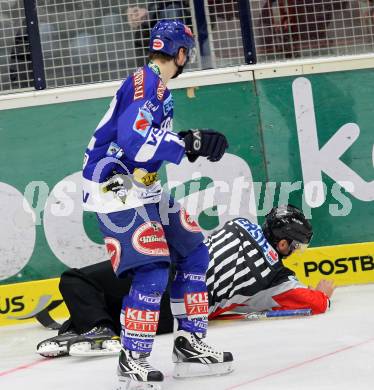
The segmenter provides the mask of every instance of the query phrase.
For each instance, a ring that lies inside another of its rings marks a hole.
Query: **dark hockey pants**
[[[96,326],[107,326],[111,328],[119,335],[121,329],[120,324],[120,315],[123,297],[128,294],[131,286],[131,277],[127,277],[123,279],[118,279],[115,275],[110,261],[106,261],[79,269],[71,269],[64,272],[61,276],[59,288],[63,298],[69,310],[71,316],[62,326],[59,333],[63,333],[69,330],[74,330],[78,333],[86,332]],[[169,333],[173,331],[173,318],[170,307],[170,299],[169,292],[165,291],[161,301],[160,317],[157,334]]]

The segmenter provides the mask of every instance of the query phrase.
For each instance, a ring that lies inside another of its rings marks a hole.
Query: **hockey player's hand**
[[[334,281],[331,281],[323,279],[322,280],[321,279],[314,290],[321,291],[327,295],[330,298],[332,295],[336,286],[334,286]]]
[[[226,138],[223,134],[216,131],[212,129],[192,129],[187,131],[179,132],[179,136],[180,136],[184,139],[185,145],[186,155],[190,162],[194,162],[200,156],[208,157],[206,158],[213,162],[220,160],[228,147],[228,143]]]

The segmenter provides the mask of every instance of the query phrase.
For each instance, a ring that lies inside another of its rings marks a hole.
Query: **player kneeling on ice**
[[[147,359],[151,353],[159,319],[161,297],[167,286],[170,262],[175,265],[176,275],[171,287],[171,303],[176,322],[173,358],[176,376],[188,376],[187,366],[200,364],[206,368],[205,374],[223,374],[232,371],[233,356],[228,352],[221,352],[204,343],[208,320],[208,297],[205,279],[209,258],[207,247],[203,243],[204,238],[200,230],[187,228],[183,222],[180,207],[162,189],[157,173],[164,161],[179,164],[185,155],[192,162],[202,156],[213,162],[220,160],[228,146],[225,135],[210,129],[197,129],[185,131],[178,134],[172,131],[173,105],[172,95],[166,86],[169,80],[181,74],[185,65],[195,57],[195,43],[191,30],[179,20],[162,20],[157,23],[150,33],[150,62],[125,80],[118,90],[107,112],[98,126],[86,150],[83,171],[83,201],[85,210],[96,212],[101,230],[117,277],[132,275],[132,282],[129,294],[124,297],[120,320],[122,328],[118,375],[120,380],[143,388],[159,388],[157,382],[163,381],[163,374],[148,363]],[[165,215],[165,210],[174,210]]]
[[[254,312],[273,311],[282,314],[289,310],[311,309],[312,314],[324,313],[328,309],[334,288],[332,282],[322,280],[315,289],[308,288],[300,283],[293,272],[282,264],[282,259],[295,251],[307,246],[312,238],[312,227],[300,210],[290,205],[285,205],[273,209],[266,217],[262,228],[244,218],[238,218],[228,222],[204,241],[209,250],[210,259],[207,274],[207,285],[209,297],[209,319],[232,318],[241,318]],[[118,318],[120,314],[123,296],[129,293],[132,281],[129,277],[120,281],[114,275],[110,261],[100,263],[80,269],[70,269],[61,275],[60,290],[72,317],[62,325],[58,336],[42,341],[38,346],[38,352],[44,356],[53,356],[70,354],[82,356],[112,354],[116,351],[113,338],[120,333]],[[170,308],[170,296],[167,288],[162,298],[159,323],[157,334],[173,332],[173,318]],[[109,348],[100,349],[104,340],[111,340]],[[89,346],[87,351],[80,350],[79,345]],[[169,278],[169,286],[174,279],[172,273]],[[83,333],[92,330],[88,336]],[[117,351],[121,347],[117,341]],[[229,312],[236,316],[227,316]],[[95,349],[90,349],[91,343]]]

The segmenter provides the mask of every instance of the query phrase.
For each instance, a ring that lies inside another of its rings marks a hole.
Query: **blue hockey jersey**
[[[172,95],[155,70],[149,66],[140,67],[132,76],[125,79],[112,101],[109,109],[97,127],[89,143],[84,157],[83,172],[83,205],[86,210],[101,212],[112,212],[134,207],[147,203],[157,202],[161,191],[160,181],[150,182],[145,186],[134,186],[126,197],[126,202],[121,201],[112,191],[107,192],[103,191],[103,185],[114,173],[128,175],[142,172],[143,177],[156,177],[156,173],[164,161],[179,164],[185,152],[184,143],[177,134],[172,132],[173,104]]]

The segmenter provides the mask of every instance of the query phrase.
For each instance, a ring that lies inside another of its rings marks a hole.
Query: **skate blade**
[[[130,378],[119,377],[119,382],[120,380],[119,387],[115,390],[161,390],[161,386],[160,382],[142,382],[130,379]]]
[[[60,346],[56,343],[52,342],[49,342],[43,345],[40,345],[36,352],[41,355],[45,357],[54,357],[63,356],[68,354],[66,346]]]
[[[121,344],[116,340],[107,340],[102,343],[102,348],[92,349],[92,344],[89,342],[80,342],[70,345],[69,352],[70,355],[76,357],[90,357],[109,356],[113,356],[118,355],[121,349]]]
[[[175,363],[174,368],[173,377],[177,379],[189,378],[193,377],[212,376],[217,376],[229,374],[233,371],[233,362],[216,363],[212,364],[194,363]]]

